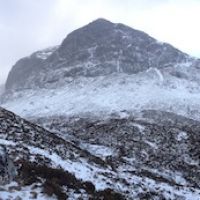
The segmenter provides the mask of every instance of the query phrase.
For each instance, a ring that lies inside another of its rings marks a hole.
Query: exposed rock
[[[112,73],[120,73],[135,74],[153,67],[162,69],[176,65],[179,63],[195,60],[172,46],[168,44],[159,42],[145,33],[131,28],[122,24],[116,24],[103,19],[98,19],[83,27],[70,33],[64,40],[60,46],[42,51],[37,52],[28,57],[21,59],[14,65],[8,77],[6,84],[6,89],[13,89],[42,88],[46,87],[47,85],[58,84],[60,80],[64,80],[69,77],[86,76],[92,77],[104,75],[108,75]]]
[[[92,199],[105,198],[109,199],[116,198],[133,200],[144,198],[153,199],[158,198],[175,200],[180,198],[190,200],[191,195],[194,200],[198,200],[200,192],[199,157],[199,150],[200,138],[197,134],[200,130],[199,122],[178,116],[174,114],[155,111],[145,111],[137,116],[132,116],[121,118],[117,115],[107,119],[71,118],[47,118],[36,121],[53,132],[50,132],[39,126],[22,119],[14,114],[3,109],[0,109],[0,144],[4,143],[8,149],[9,157],[17,164],[18,174],[17,179],[19,186],[12,187],[22,192],[24,187],[31,186],[30,192],[27,198],[31,198],[37,194],[38,199],[42,191],[51,196],[55,195],[65,199],[68,197],[75,199],[74,195],[83,196],[87,199],[92,198]]]
[[[9,159],[8,153],[6,147],[7,146],[0,145],[0,185],[8,184],[9,182],[13,180],[16,175],[16,170],[14,165],[10,158]]]

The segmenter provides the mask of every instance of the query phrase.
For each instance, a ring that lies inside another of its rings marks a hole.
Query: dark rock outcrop
[[[16,171],[15,167],[13,163],[9,157],[6,147],[7,146],[1,145],[0,146],[0,185],[6,184],[13,180],[16,175]]]
[[[116,24],[103,19],[97,19],[97,20],[69,34],[59,47],[54,48],[34,53],[29,57],[24,58],[18,61],[13,67],[9,74],[6,84],[6,89],[23,89],[39,87],[44,87],[50,84],[58,84],[60,80],[64,80],[69,77],[82,76],[91,76],[108,75],[112,73],[121,73],[134,74],[148,69],[152,67],[161,68],[171,67],[179,63],[185,62],[192,59],[186,54],[182,52],[170,45],[165,43],[160,43],[156,40],[145,33],[131,28],[122,24]]]

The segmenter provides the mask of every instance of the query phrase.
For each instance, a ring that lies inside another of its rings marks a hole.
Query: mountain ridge
[[[50,49],[46,59],[39,57],[37,53],[33,53],[31,57],[27,57],[20,60],[14,65],[8,76],[6,83],[6,89],[21,89],[38,87],[40,88],[44,88],[46,84],[54,84],[60,81],[58,79],[67,79],[68,77],[87,76],[92,77],[112,74],[113,73],[120,73],[135,74],[146,70],[151,67],[160,68],[164,68],[172,66],[178,63],[193,61],[193,59],[186,54],[166,43],[160,43],[149,35],[141,31],[133,29],[123,24],[109,22],[108,20],[102,19],[98,19],[70,33],[57,48]],[[41,53],[45,55],[45,51],[40,51]]]

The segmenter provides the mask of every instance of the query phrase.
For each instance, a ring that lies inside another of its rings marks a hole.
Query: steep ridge
[[[49,199],[48,195],[54,197],[53,199],[67,199],[67,195],[71,200],[82,196],[86,198],[103,198],[106,194],[111,197],[116,195],[121,196],[113,190],[114,185],[111,180],[107,180],[106,176],[114,178],[116,173],[111,171],[111,167],[98,157],[94,156],[87,151],[80,148],[69,141],[67,141],[46,130],[23,119],[10,112],[0,108],[0,145],[7,149],[9,156],[13,161],[18,172],[18,176],[15,178],[15,182],[11,182],[10,185],[3,186],[5,189],[1,188],[0,193],[0,199],[6,199],[11,195],[11,199],[15,199],[17,196],[29,199],[34,195],[38,199]],[[61,183],[53,179],[61,179],[61,176],[67,180]],[[52,181],[55,185],[48,183]],[[104,190],[110,187],[110,190]],[[56,184],[61,186],[56,187]]]
[[[0,144],[6,147],[9,156],[12,160],[17,170],[17,177],[9,184],[0,187],[0,197],[3,199],[9,198],[14,199],[18,197],[29,199],[34,197],[36,199],[103,199],[107,200],[114,199],[137,199],[160,199],[173,200],[177,199],[196,200],[200,199],[199,170],[199,150],[198,148],[200,140],[198,133],[200,129],[199,123],[173,114],[154,111],[145,111],[136,117],[132,116],[123,118],[114,115],[111,119],[98,120],[86,118],[84,119],[71,119],[67,121],[60,119],[49,119],[47,124],[41,118],[37,123],[45,124],[48,129],[53,131],[53,133],[44,129],[39,126],[22,119],[14,114],[1,108],[0,111]]]
[[[113,72],[120,73],[135,74],[139,72],[144,71],[152,67],[162,69],[168,67],[173,67],[175,64],[188,62],[193,60],[191,57],[168,44],[159,42],[145,33],[131,28],[122,24],[116,24],[103,19],[98,19],[85,26],[69,34],[60,46],[35,53],[28,57],[19,60],[13,67],[8,77],[6,84],[6,89],[44,88],[48,85],[54,84],[58,84],[59,80],[67,79],[69,77],[85,76],[93,77],[112,74]]]
[[[14,87],[15,86],[11,86],[16,84],[16,85],[15,89],[22,88],[27,89],[25,88],[29,88],[31,84],[31,81],[31,80],[29,81],[30,83],[30,85],[26,84],[28,82],[28,78],[29,79],[33,79],[32,80],[32,82],[36,82],[35,81],[33,76],[35,76],[40,73],[44,70],[43,66],[45,61],[58,47],[57,45],[56,47],[48,48],[44,50],[40,51],[38,51],[34,53],[28,57],[23,58],[18,61],[17,62],[13,67],[8,76],[5,87],[7,89]],[[33,86],[35,84],[33,83],[32,83]]]

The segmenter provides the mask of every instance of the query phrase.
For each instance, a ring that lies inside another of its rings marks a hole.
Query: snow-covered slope
[[[51,196],[54,194],[54,199],[67,199],[67,194],[70,198],[68,199],[75,199],[81,196],[86,198],[90,196],[97,199],[103,197],[103,192],[107,187],[111,188],[114,196],[114,185],[111,180],[107,180],[106,176],[115,177],[117,172],[113,172],[107,163],[99,158],[82,149],[71,142],[63,139],[55,134],[51,133],[40,127],[22,119],[12,113],[0,108],[0,144],[6,148],[10,157],[13,161],[18,171],[18,175],[12,184],[8,185],[0,190],[0,198],[6,200],[9,195],[11,200],[16,198],[16,196],[25,197],[29,199],[34,193],[39,200],[42,195],[42,199],[49,199],[45,193]],[[54,182],[54,184],[61,184],[62,189],[58,187],[56,190],[49,193],[52,189],[47,187],[54,187],[52,183],[48,183],[48,181]],[[61,176],[66,179],[64,183],[58,183],[55,179],[59,179]],[[66,194],[66,198],[58,198],[62,193]],[[102,191],[102,195],[99,191]]]
[[[199,124],[197,122],[176,116],[169,113],[153,113],[153,111],[147,111],[140,115],[140,118],[114,118],[106,120],[82,119],[71,119],[71,123],[65,124],[66,121],[59,120],[54,122],[53,126],[48,127],[58,131],[61,128],[70,134],[52,133],[34,124],[22,119],[14,114],[1,108],[0,111],[0,144],[5,147],[17,170],[17,176],[13,181],[6,185],[0,186],[0,198],[4,200],[20,198],[25,199],[68,199],[73,200],[78,198],[87,200],[91,199],[120,200],[162,199],[169,200],[183,199],[188,200],[197,200],[200,198],[199,171],[199,135],[195,134],[200,130]],[[162,121],[159,121],[161,115],[163,114]],[[177,118],[176,123],[172,118]],[[47,122],[52,125],[51,120]]]
[[[85,77],[69,78],[62,87],[52,88],[45,88],[36,90],[32,89],[24,90],[9,94],[9,92],[2,97],[2,106],[15,112],[25,117],[33,118],[64,115],[69,116],[77,115],[82,116],[86,115],[103,116],[109,115],[112,113],[121,113],[122,111],[133,112],[149,109],[168,111],[183,115],[195,119],[200,119],[200,94],[199,84],[200,77],[198,71],[192,76],[196,76],[193,80],[191,75],[190,78],[180,78],[176,76],[168,68],[168,71],[151,68],[146,72],[142,72],[136,75],[118,74],[113,74],[109,76],[91,77]],[[181,72],[184,76],[189,76],[189,72]],[[191,68],[192,71],[195,71]]]

